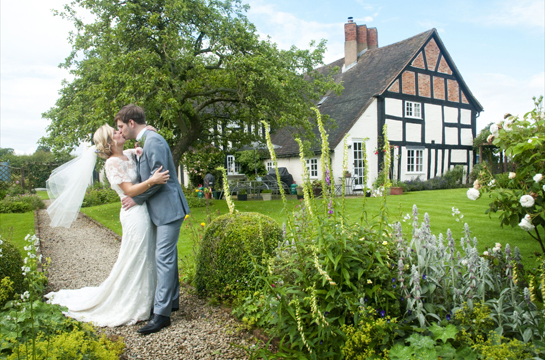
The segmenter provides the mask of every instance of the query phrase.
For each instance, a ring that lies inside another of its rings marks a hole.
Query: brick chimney
[[[368,48],[367,31],[368,33],[367,26],[365,25],[358,25],[357,28],[357,49],[358,57],[362,52]]]
[[[367,40],[368,48],[370,49],[374,49],[378,48],[378,36],[377,29],[375,28],[368,28],[367,31]]]
[[[348,21],[344,26],[345,34],[345,67],[357,61],[357,25],[353,22],[353,18],[349,16]]]

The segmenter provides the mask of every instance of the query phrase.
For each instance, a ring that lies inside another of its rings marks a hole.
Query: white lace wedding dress
[[[65,289],[47,294],[50,303],[66,306],[69,310],[64,314],[80,321],[91,322],[98,326],[108,326],[131,325],[139,321],[148,319],[153,302],[156,284],[155,253],[155,233],[148,212],[146,204],[140,205],[135,205],[127,211],[121,209],[120,218],[123,232],[121,246],[118,257],[107,279],[99,287],[87,287],[73,290]],[[112,157],[107,160],[105,166],[107,177],[113,189],[118,193],[121,199],[126,196],[118,185],[123,182],[135,183],[136,179],[136,161],[133,149],[123,152],[130,160],[126,161],[116,157]]]

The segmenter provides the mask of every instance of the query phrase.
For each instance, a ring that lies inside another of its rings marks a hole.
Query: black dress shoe
[[[161,330],[162,328],[170,326],[171,322],[169,317],[163,316],[158,314],[154,314],[154,315],[151,319],[146,325],[136,331],[139,333],[145,335],[155,333]]]

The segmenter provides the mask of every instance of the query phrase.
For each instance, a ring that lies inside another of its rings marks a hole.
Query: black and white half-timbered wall
[[[476,119],[483,108],[472,94],[455,65],[435,29],[417,35],[405,40],[383,47],[378,47],[378,29],[355,24],[350,17],[345,26],[345,57],[323,67],[320,71],[327,72],[336,66],[341,70],[335,75],[335,81],[341,82],[344,88],[342,95],[326,94],[317,104],[321,113],[335,120],[337,127],[328,129],[329,134],[331,166],[337,183],[342,181],[343,138],[348,135],[349,149],[349,170],[354,178],[355,187],[363,187],[363,171],[366,166],[369,174],[367,187],[371,187],[382,166],[383,154],[381,150],[382,128],[387,125],[389,142],[392,146],[392,177],[401,180],[410,180],[418,177],[423,180],[439,176],[459,163],[469,173],[475,161],[472,145],[476,132]],[[298,183],[302,180],[298,149],[288,129],[282,129],[273,134],[272,142],[281,146],[277,151],[279,166],[287,168]],[[316,151],[316,156],[306,160],[312,178],[317,178],[321,176],[318,164],[320,153]],[[362,151],[364,142],[366,149],[366,164]]]

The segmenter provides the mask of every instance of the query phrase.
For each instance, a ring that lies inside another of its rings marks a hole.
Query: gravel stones
[[[172,314],[170,327],[163,329],[157,333],[146,336],[141,335],[136,332],[144,323],[128,326],[98,328],[113,340],[123,336],[126,347],[123,359],[151,359],[155,360],[188,359],[243,359],[247,358],[243,349],[236,346],[252,346],[255,342],[254,338],[245,331],[239,331],[240,325],[229,313],[220,307],[207,304],[206,300],[197,298],[189,287],[182,287],[180,293],[180,310]],[[97,286],[106,279],[118,255],[120,244],[110,230],[80,214],[70,229],[49,227],[50,220],[46,210],[39,210],[38,214],[39,236],[41,240],[42,254],[52,260],[48,270],[49,283],[47,291],[57,291],[64,288],[72,289],[87,286]]]

